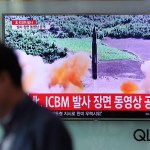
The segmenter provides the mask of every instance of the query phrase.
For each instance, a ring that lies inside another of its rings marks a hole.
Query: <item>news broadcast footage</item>
[[[5,45],[14,49],[19,59],[20,65],[22,67],[23,71],[22,81],[24,90],[32,97],[35,102],[45,107],[54,111],[60,118],[101,119],[150,119],[150,64],[150,15],[92,15],[88,14],[66,15],[39,14],[35,15],[23,14],[25,15],[3,14],[4,28],[4,39]]]

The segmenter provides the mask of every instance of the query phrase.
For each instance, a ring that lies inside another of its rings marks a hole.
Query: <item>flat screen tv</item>
[[[33,100],[41,105],[53,110],[59,116],[63,118],[102,119],[125,119],[131,119],[135,120],[142,119],[148,120],[150,117],[150,35],[150,15],[112,15],[90,14],[3,14],[3,41],[6,46],[13,48],[18,56],[20,64],[23,70],[22,82],[24,90],[33,98]]]

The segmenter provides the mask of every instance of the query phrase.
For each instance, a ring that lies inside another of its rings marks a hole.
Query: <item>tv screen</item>
[[[74,118],[111,119],[149,119],[150,101],[150,70],[150,51],[150,15],[103,15],[97,14],[93,15],[87,14],[82,14],[70,15],[64,14],[60,15],[44,14],[3,14],[3,40],[6,46],[13,48],[18,56],[20,64],[23,70],[22,82],[24,90],[32,96],[33,100],[41,105],[53,110],[54,110],[57,115],[63,118]]]

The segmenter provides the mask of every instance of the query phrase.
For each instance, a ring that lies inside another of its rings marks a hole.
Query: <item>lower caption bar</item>
[[[121,111],[117,112],[113,111],[54,111],[54,112],[58,117],[63,118],[85,118],[90,119],[88,118],[94,119],[92,118],[101,119],[120,119],[118,120],[123,119],[150,119],[150,112],[135,112],[131,111],[129,112]]]

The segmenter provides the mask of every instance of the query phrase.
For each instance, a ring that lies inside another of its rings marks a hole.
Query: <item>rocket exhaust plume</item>
[[[24,52],[22,51],[16,50],[16,52],[19,57],[19,61],[23,71],[23,75],[22,79],[23,85],[24,90],[29,93],[64,93],[66,92],[71,93],[78,92],[82,92],[83,90],[82,78],[88,73],[88,69],[90,66],[90,58],[87,53],[81,52],[82,53],[77,53],[66,58],[60,59],[51,64],[45,64],[42,59],[41,57],[28,55]]]
[[[96,36],[96,33],[95,26],[93,30],[92,41],[92,77],[93,79],[97,79],[97,47],[96,38],[97,40]]]
[[[126,94],[136,93],[139,89],[138,85],[135,83],[131,81],[128,81],[124,82],[121,86],[121,91]]]
[[[89,56],[85,53],[83,52],[79,52],[81,53],[77,53],[71,56],[66,59],[64,59],[60,60],[61,64],[62,65],[58,65],[59,61],[59,60],[53,63],[53,67],[54,66],[56,67],[52,70],[51,77],[51,81],[49,85],[49,87],[59,84],[60,85],[67,91],[73,86],[76,87],[77,92],[79,92],[83,90],[83,85],[81,81],[82,79],[86,74],[90,65],[90,60]]]

